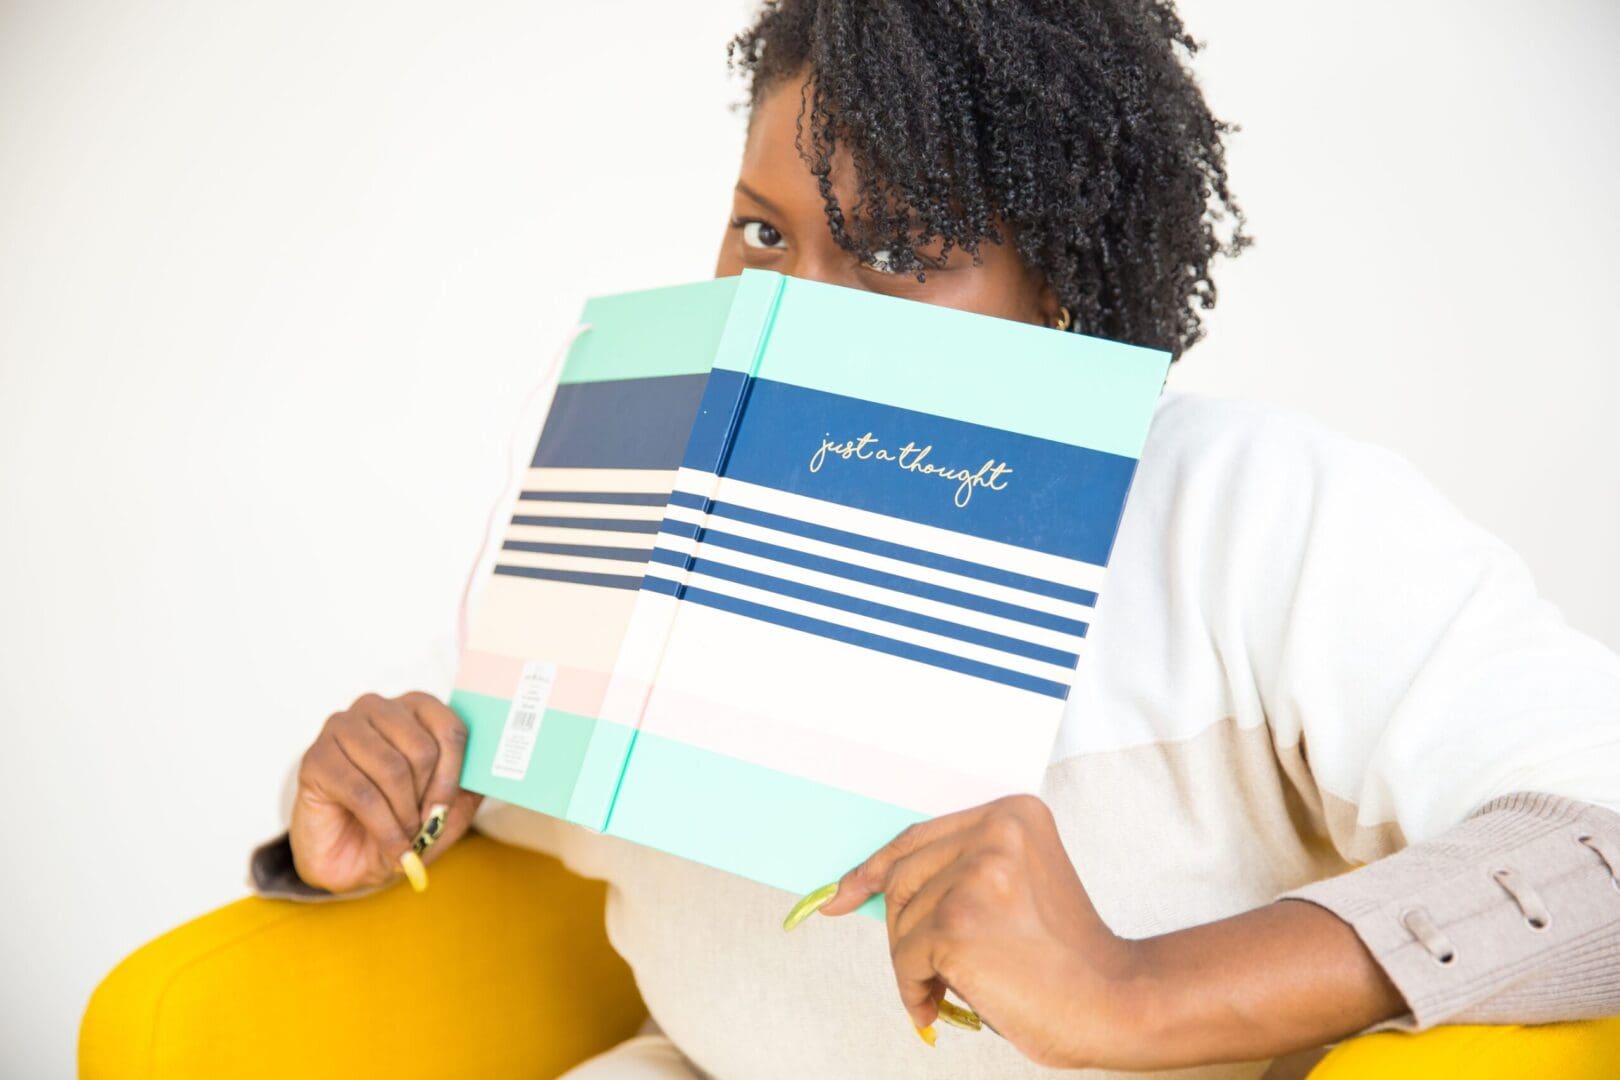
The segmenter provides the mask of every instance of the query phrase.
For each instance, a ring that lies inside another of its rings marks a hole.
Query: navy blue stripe
[[[672,504],[708,512],[712,516],[731,519],[961,575],[1087,606],[1095,606],[1097,593],[933,552],[804,521],[723,501],[709,500],[676,490],[669,498]]]
[[[648,534],[659,532],[659,522],[650,520],[638,520],[607,518],[587,518],[516,515],[510,520],[513,525],[522,525],[588,529]]]
[[[681,464],[754,484],[1099,565],[1106,565],[1137,464],[1131,457],[764,378],[753,378],[744,387],[728,386],[712,410],[707,398]],[[725,405],[734,397],[743,411],[729,442],[725,438],[733,420]],[[961,481],[941,473],[977,476],[977,484],[963,490]],[[724,467],[717,470],[716,441],[725,444]]]
[[[578,491],[574,492],[525,490],[520,493],[520,500],[566,502],[661,507],[667,503],[667,495],[662,493]]]
[[[633,562],[647,562],[651,549],[508,540],[502,543],[502,550],[508,550]]]
[[[868,568],[712,529],[704,530],[703,543],[854,580],[991,615],[1084,638],[1089,627],[1086,622]],[[662,532],[686,536],[691,534],[673,530],[669,526],[676,523],[666,522]],[[694,534],[697,526],[689,526]]]
[[[666,518],[661,524],[659,532],[687,538],[696,538],[700,532],[704,531],[700,526],[690,523]]]
[[[951,638],[1058,666],[1074,667],[1079,661],[1076,654],[943,619],[741,568],[706,558],[694,558],[659,547],[651,552],[651,561],[689,569],[694,572],[817,604]]]
[[[670,494],[668,504],[697,510],[705,513],[711,504],[711,499],[696,494],[679,490],[675,490]]]
[[[575,467],[673,469],[681,463],[708,377],[706,373],[561,384],[557,390],[532,460],[534,467]]]
[[[693,586],[680,587],[673,582],[650,575],[642,581],[645,589],[679,597],[685,601],[887,654],[1063,700],[1068,697],[1067,685],[889,638],[739,599]]]
[[[493,573],[529,578],[621,589],[635,590],[641,586],[642,579],[638,577],[502,565],[496,565]]]
[[[738,423],[738,414],[745,406],[751,379],[744,373],[725,368],[715,368],[710,371],[690,437],[681,460],[684,465],[712,473],[720,471],[733,443],[734,430]]]

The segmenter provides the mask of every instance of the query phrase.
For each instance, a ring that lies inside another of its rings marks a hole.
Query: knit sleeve
[[[379,886],[340,893],[336,893],[305,883],[296,870],[287,831],[255,847],[250,854],[248,884],[254,894],[262,897],[310,902],[355,899],[372,894],[387,886]]]
[[[1291,891],[1281,898],[1313,902],[1347,921],[1404,998],[1410,1012],[1379,1028],[1421,1030],[1444,1022],[1531,1023],[1620,1015],[1620,815],[1594,806],[1542,794],[1519,793],[1491,801],[1464,822],[1432,840],[1420,842],[1355,871]]]
[[[1417,1027],[1458,1020],[1528,1022],[1620,1013],[1620,891],[1614,874],[1620,827],[1620,656],[1573,628],[1537,591],[1526,565],[1507,545],[1468,520],[1400,457],[1299,423],[1277,423],[1249,443],[1274,491],[1240,491],[1234,508],[1252,537],[1232,543],[1232,574],[1220,603],[1229,652],[1243,661],[1235,694],[1251,693],[1279,747],[1295,750],[1310,770],[1302,795],[1317,804],[1326,840],[1360,870],[1286,894],[1324,906],[1351,924],[1406,998],[1413,1014],[1399,1023]]]

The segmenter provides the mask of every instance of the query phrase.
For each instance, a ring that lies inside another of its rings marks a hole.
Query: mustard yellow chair
[[[78,1040],[80,1075],[87,1080],[228,1080],[356,1078],[549,1078],[634,1033],[646,1016],[629,971],[608,945],[602,926],[603,887],[572,875],[550,858],[472,834],[434,864],[431,889],[419,896],[400,886],[348,903],[307,904],[247,898],[196,919],[147,944],[118,965],[92,994]],[[1380,1035],[1346,1042],[1316,1066],[1311,1080],[1553,1077],[1587,1080],[1620,1076],[1620,1020],[1541,1027],[1449,1027],[1416,1036]]]

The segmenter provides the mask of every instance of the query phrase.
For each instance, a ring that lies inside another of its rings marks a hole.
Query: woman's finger
[[[929,892],[933,884],[951,876],[951,871],[963,854],[963,839],[970,834],[966,831],[956,831],[938,838],[894,862],[882,890],[885,897],[885,910],[891,950],[907,929],[916,925],[923,912],[913,912],[907,917],[911,908]]]
[[[389,865],[410,846],[410,840],[381,789],[343,751],[329,730],[321,735],[306,754],[300,780],[313,794],[345,809],[359,822]]]
[[[330,727],[331,735],[338,748],[372,784],[379,792],[401,831],[413,835],[418,825],[418,801],[410,762],[371,725],[364,715],[352,711],[340,716]]]
[[[411,769],[413,793],[418,806],[423,805],[441,756],[440,744],[433,734],[422,722],[415,711],[401,700],[384,700],[380,706],[366,713],[366,719],[379,734],[405,757]]]
[[[899,942],[929,920],[947,894],[964,882],[964,858],[958,855],[924,878],[904,883],[904,903],[896,903],[896,890],[886,894],[891,952],[896,948]],[[897,866],[896,877],[901,873],[909,859]],[[918,855],[926,854],[931,848]]]
[[[459,715],[438,699],[426,693],[414,692],[399,698],[400,704],[411,711],[420,727],[434,740],[437,749],[434,769],[426,784],[419,809],[424,820],[434,805],[442,805],[454,809],[459,805],[465,805],[466,800],[457,798],[462,794],[460,782],[467,740],[466,725]]]
[[[938,1016],[938,1001],[944,994],[945,982],[938,970],[937,955],[940,942],[929,921],[915,928],[897,943],[892,954],[894,972],[901,1000],[915,1026],[921,1030],[934,1023]]]
[[[931,910],[931,905],[905,916],[931,879],[947,874],[959,885],[1001,896],[1016,890],[1040,838],[1039,814],[1048,813],[1042,803],[1011,797],[978,808],[983,811],[959,829],[895,861],[885,886],[891,943]]]
[[[820,909],[822,914],[830,916],[843,915],[855,910],[870,897],[884,891],[892,866],[901,859],[940,838],[970,828],[987,810],[982,805],[911,825],[839,880],[837,894]]]

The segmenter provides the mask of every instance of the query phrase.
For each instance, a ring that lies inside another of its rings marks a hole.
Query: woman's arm
[[[975,1010],[992,1029],[1037,1063],[1062,1068],[1157,1069],[1271,1057],[1345,1036],[1403,1011],[1399,994],[1345,923],[1317,906],[1281,901],[1255,912],[1159,937],[1134,941],[1115,936],[1097,914],[1065,852],[1050,810],[1036,797],[1016,796],[913,826],[843,878],[821,914],[846,915],[875,893],[884,893],[890,947],[900,998],[928,1042],[946,988]]]
[[[914,826],[843,878],[822,914],[845,915],[878,891],[885,894],[891,952],[901,999],[920,1031],[935,1023],[938,999],[948,987],[1030,1058],[1046,1065],[1141,1070],[1270,1058],[1335,1041],[1389,1021],[1424,1027],[1447,1021],[1566,1019],[1620,1014],[1620,883],[1613,856],[1620,851],[1620,814],[1560,799],[1527,794],[1496,801],[1453,831],[1375,864],[1248,913],[1135,942],[1115,936],[1099,918],[1069,861],[1045,803],[1019,796]]]
[[[1452,830],[1354,872],[1294,891],[1280,903],[1234,918],[1144,942],[1161,980],[1162,1035],[1221,1060],[1271,1055],[1378,1026],[1420,1031],[1440,1023],[1531,1023],[1620,1015],[1620,814],[1568,800],[1525,792],[1496,800]]]
[[[1203,425],[1145,465],[1176,477],[1155,510],[1149,567],[1165,588],[1151,615],[1196,664],[1207,647],[1222,673],[1221,701],[1238,727],[1268,732],[1301,813],[1285,822],[1363,869],[1290,891],[1265,909],[1144,941],[1121,942],[1098,919],[1044,808],[941,819],[950,835],[901,838],[824,910],[846,912],[867,892],[887,892],[899,988],[917,1023],[933,1017],[933,995],[949,984],[1027,1054],[1045,1062],[1141,1068],[1273,1055],[1380,1026],[1419,1027],[1463,1019],[1530,1022],[1620,1013],[1620,892],[1614,884],[1620,802],[1620,657],[1572,628],[1536,591],[1522,559],[1462,516],[1398,456],[1330,434],[1301,419],[1257,410],[1240,425],[1209,409]],[[1064,830],[1131,830],[1131,806],[1103,820],[1063,820]],[[1262,847],[1281,821],[1256,820],[1254,844]]]
[[[1143,981],[1134,998],[1131,1053],[1152,1068],[1270,1058],[1334,1042],[1405,1012],[1401,995],[1349,925],[1322,908],[1283,900],[1235,917],[1137,942]]]

